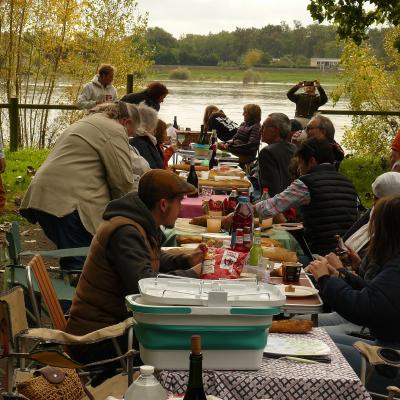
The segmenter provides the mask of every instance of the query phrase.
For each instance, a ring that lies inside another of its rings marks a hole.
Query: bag
[[[234,279],[239,278],[248,258],[248,253],[235,251],[230,249],[209,247],[202,265],[201,279],[209,279],[213,280],[224,279]]]
[[[62,400],[66,399],[71,400],[80,400],[87,396],[93,400],[93,397],[87,390],[82,383],[76,371],[72,369],[62,368],[58,368],[47,366],[34,372],[34,378],[24,382],[17,384],[17,388],[18,392],[31,400]]]

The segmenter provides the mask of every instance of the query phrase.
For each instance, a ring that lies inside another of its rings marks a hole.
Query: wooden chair
[[[41,364],[64,368],[73,368],[77,369],[91,367],[126,358],[128,361],[127,365],[128,381],[131,382],[133,370],[132,359],[136,351],[132,349],[134,319],[130,318],[118,324],[98,330],[82,336],[71,335],[59,330],[42,328],[28,329],[26,314],[23,289],[18,286],[0,295],[0,342],[2,346],[2,352],[0,358],[7,358],[7,365],[5,377],[5,383],[8,393],[12,393],[17,361],[29,359]],[[114,339],[128,332],[128,352],[115,358],[84,365],[71,359],[65,352],[58,350],[61,346],[69,346],[95,343],[105,340]],[[53,344],[59,347],[55,349],[34,347],[27,351],[28,343],[38,343]],[[21,368],[24,369],[24,363]]]

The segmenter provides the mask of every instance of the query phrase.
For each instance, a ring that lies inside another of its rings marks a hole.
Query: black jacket
[[[310,170],[308,174],[301,176],[299,179],[304,182],[310,192],[311,200],[309,205],[300,207],[304,217],[304,234],[312,253],[316,253],[320,255],[325,255],[334,250],[336,246],[335,234],[343,236],[346,231],[350,228],[357,218],[357,193],[351,181],[336,171],[334,165],[326,163],[317,166]]]
[[[233,121],[226,117],[224,113],[213,113],[210,117],[207,124],[208,126],[208,131],[216,130],[217,135],[218,139],[224,142],[231,140],[236,133],[238,129],[238,125]]]
[[[274,143],[265,147],[260,151],[258,159],[259,169],[258,176],[259,174],[259,182],[260,190],[268,186],[270,198],[286,189],[290,184],[292,180],[289,170],[289,165],[294,153],[296,149],[295,145],[284,141],[278,143]]]
[[[143,278],[155,276],[150,261],[150,255],[140,234],[134,227],[127,225],[117,229],[111,237],[106,252],[108,260],[122,280],[124,287],[126,293],[138,293],[138,281]],[[107,220],[117,216],[121,216],[129,218],[140,224],[147,234],[155,238],[161,247],[162,232],[157,228],[151,212],[141,200],[137,193],[129,193],[121,198],[110,202],[104,212],[103,219]],[[196,277],[196,274],[190,270],[184,255],[174,256],[161,251],[160,264],[160,272],[192,277]]]
[[[142,157],[148,162],[151,169],[163,169],[164,165],[163,158],[158,147],[154,145],[150,138],[147,136],[137,136],[134,138],[129,139],[129,143],[136,148]]]
[[[296,94],[296,92],[300,87],[296,85],[287,92],[288,99],[295,103],[296,107],[295,116],[310,119],[318,109],[321,106],[325,104],[328,100],[325,92],[323,88],[319,86],[317,89],[320,95],[308,95],[304,93]]]
[[[355,275],[347,272],[344,279],[326,276],[321,277],[318,281],[319,289],[324,302],[345,319],[357,325],[368,327],[373,336],[379,340],[400,343],[400,333],[399,329],[400,311],[400,255],[386,262],[378,274],[372,281],[368,282]]]
[[[127,103],[135,104],[139,104],[144,101],[147,106],[151,107],[157,111],[161,110],[160,109],[160,104],[150,97],[149,96],[145,89],[144,91],[136,93],[131,93],[126,95],[121,98],[121,101],[123,101]]]

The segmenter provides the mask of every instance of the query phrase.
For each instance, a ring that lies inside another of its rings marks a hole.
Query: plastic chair
[[[23,289],[20,287],[16,287],[11,290],[0,295],[0,341],[3,351],[0,358],[7,358],[6,378],[5,387],[12,394],[16,361],[29,359],[41,364],[64,368],[73,368],[78,369],[96,366],[126,358],[128,361],[126,370],[128,374],[128,381],[131,382],[133,373],[132,358],[136,352],[132,348],[134,319],[130,318],[118,324],[98,330],[82,336],[71,335],[59,330],[42,328],[29,329],[26,316]],[[51,344],[59,346],[68,346],[96,343],[105,340],[114,339],[124,334],[128,330],[128,352],[117,357],[85,365],[80,364],[69,357],[66,353],[56,349],[38,349],[36,345],[28,351],[24,350],[29,342]],[[21,362],[23,370],[25,365]]]

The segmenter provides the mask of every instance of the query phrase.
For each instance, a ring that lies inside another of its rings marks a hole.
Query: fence
[[[70,110],[76,110],[79,108],[74,105],[48,104],[20,104],[17,99],[19,98],[11,97],[8,103],[0,103],[0,108],[7,108],[9,111],[10,137],[10,151],[14,152],[18,150],[19,115],[19,109],[47,109]],[[400,111],[359,111],[337,110],[319,110],[320,113],[328,115],[381,115],[400,116]],[[133,84],[134,74],[127,74],[126,90],[127,94],[133,92]]]

